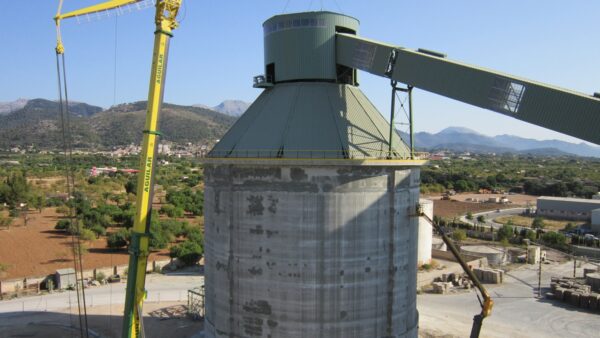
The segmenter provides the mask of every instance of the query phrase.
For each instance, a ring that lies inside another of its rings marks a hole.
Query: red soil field
[[[40,213],[36,211],[30,211],[28,215],[29,219],[27,227],[23,226],[23,217],[16,218],[8,230],[0,230],[0,263],[7,267],[5,272],[0,274],[0,279],[4,280],[8,279],[48,275],[54,273],[57,269],[73,267],[73,256],[70,236],[61,231],[53,230],[61,215],[57,214],[54,208],[46,208]],[[84,242],[89,252],[83,255],[83,270],[127,264],[129,256],[126,250],[111,250],[106,247],[106,239],[103,237],[97,240]],[[150,254],[149,261],[168,259],[168,249]]]
[[[433,212],[434,216],[438,216],[446,218],[450,218],[457,217],[464,215],[469,211],[475,213],[499,209],[512,208],[516,206],[512,205],[507,205],[487,203],[482,203],[462,202],[454,200],[434,200],[434,208]]]

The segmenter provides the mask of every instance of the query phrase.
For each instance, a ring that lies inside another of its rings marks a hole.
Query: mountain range
[[[446,150],[457,152],[490,153],[519,153],[541,155],[575,155],[587,157],[600,157],[600,147],[582,143],[573,143],[557,140],[538,140],[512,135],[487,136],[470,129],[461,127],[449,127],[437,133],[419,132],[414,134],[416,149],[429,151]],[[145,117],[146,101],[121,104],[107,109],[79,102],[70,102],[69,109],[73,134],[74,146],[81,148],[106,148],[140,143]],[[0,103],[0,148],[35,145],[39,148],[54,149],[61,147],[61,124],[57,102],[43,99],[20,99],[15,101]],[[221,138],[226,131],[247,108],[250,104],[239,100],[227,100],[212,108],[202,105],[184,106],[167,103],[163,105],[160,128],[165,140],[177,143],[202,143]],[[401,133],[403,139],[408,140],[408,135]]]
[[[104,111],[101,107],[89,105],[84,103],[70,103],[69,108],[71,129],[73,137],[73,147],[78,148],[107,148],[132,144],[140,144],[144,125],[146,111],[146,101],[116,105]],[[58,103],[43,99],[31,99],[22,108],[0,116],[0,148],[34,145],[38,148],[55,149],[62,147],[61,134],[61,122]],[[160,127],[164,140],[179,143],[193,142],[194,143],[211,142],[221,137],[237,118],[204,108],[166,104],[162,107]]]
[[[600,147],[587,144],[583,142],[579,143],[573,143],[557,140],[539,140],[510,135],[487,136],[470,129],[462,127],[449,127],[437,133],[419,132],[414,134],[415,144],[418,149],[433,151],[438,150],[465,151],[477,153],[525,153],[541,155],[575,155],[587,157],[600,157]],[[408,140],[408,135],[401,132],[403,139]]]

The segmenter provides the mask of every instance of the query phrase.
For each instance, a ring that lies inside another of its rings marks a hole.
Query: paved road
[[[537,268],[533,266],[526,266],[507,273],[504,284],[497,286],[487,286],[495,302],[491,317],[485,319],[482,331],[482,337],[600,337],[600,316],[596,313],[589,312],[554,301],[536,298],[538,278]],[[418,296],[418,306],[420,314],[420,327],[461,337],[468,336],[472,322],[472,316],[480,312],[480,306],[473,291],[454,295],[436,295],[426,294]],[[542,272],[542,291],[549,290],[550,276],[572,276],[573,262],[569,262],[562,264],[554,263],[550,265],[544,264]],[[578,275],[582,276],[582,268],[578,268]]]
[[[179,274],[159,275],[151,274],[147,276],[146,288],[148,292],[147,302],[176,301],[183,301],[187,299],[187,290],[192,288],[199,287],[203,282],[204,277],[196,274]],[[10,300],[0,301],[0,318],[9,313],[29,311],[47,311],[67,309],[70,307],[77,309],[77,297],[74,291],[58,292],[51,294],[42,296],[26,297]],[[124,304],[125,294],[125,283],[117,283],[107,285],[87,288],[85,289],[87,306],[91,307],[103,305],[120,304]]]
[[[497,223],[493,221],[495,219],[499,217],[518,215],[522,214],[527,208],[511,208],[509,209],[501,209],[498,211],[490,211],[473,214],[473,221],[466,219],[466,216],[461,216],[460,221],[471,224],[475,224],[478,216],[483,215],[485,218],[485,226],[492,227],[496,229],[500,228],[504,224]],[[519,231],[525,227],[517,226],[513,225],[513,228],[515,228]]]

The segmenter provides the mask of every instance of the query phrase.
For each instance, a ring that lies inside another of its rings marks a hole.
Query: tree
[[[466,215],[466,219],[471,220],[473,220],[473,215],[471,211],[468,211]]]
[[[477,217],[477,222],[481,223],[485,223],[485,217],[484,215],[480,215],[478,216]]]
[[[545,228],[545,224],[542,218],[540,217],[535,217],[532,223],[531,227],[534,229],[543,229]]]
[[[535,241],[536,239],[536,232],[533,231],[529,229],[523,229],[521,233],[521,235],[522,237],[530,240],[531,241]],[[524,234],[523,232],[524,230]]]
[[[188,212],[191,212],[193,215],[200,216],[203,214],[203,205],[204,199],[203,192],[199,190],[195,191],[187,187],[180,190],[168,190],[166,197],[167,202],[175,206],[183,209]]]
[[[39,213],[41,213],[43,208],[45,207],[46,201],[45,196],[41,194],[35,194],[37,195],[33,195],[31,199],[31,204],[34,209],[38,210]]]
[[[160,211],[159,209],[159,213],[164,214],[168,216],[173,218],[182,217],[184,216],[184,212],[183,208],[179,207],[175,207],[174,205],[170,204],[164,204],[166,205],[162,205]]]
[[[91,241],[97,238],[96,235],[96,233],[91,230],[87,229],[81,229],[81,230],[79,234],[80,239],[87,241]]]
[[[137,192],[137,176],[131,176],[124,185],[124,187],[126,191],[127,194],[134,194],[134,196]]]
[[[202,244],[196,242],[188,239],[182,243],[175,246],[171,247],[170,252],[170,257],[177,258],[182,262],[187,265],[193,265],[197,263],[202,256],[203,252],[203,248]]]
[[[131,233],[126,229],[121,229],[118,231],[110,234],[107,239],[107,246],[114,249],[121,248],[127,246],[129,241],[131,237]]]
[[[504,224],[498,231],[497,233],[498,235],[498,239],[501,241],[505,239],[507,240],[507,241],[513,237],[513,228],[512,226],[508,224]]]
[[[11,209],[18,207],[20,203],[26,203],[28,200],[30,191],[30,187],[27,182],[25,173],[21,171],[17,171],[19,172],[14,172],[7,177],[4,184],[0,187],[0,201],[8,204]]]

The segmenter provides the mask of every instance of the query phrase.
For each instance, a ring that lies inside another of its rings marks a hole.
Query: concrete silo
[[[206,300],[205,333],[206,337],[417,337],[416,278],[418,218],[414,216],[419,197],[419,166],[424,162],[411,159],[410,151],[395,133],[391,148],[388,141],[389,124],[357,87],[356,71],[336,64],[335,32],[356,33],[359,21],[347,16],[326,12],[310,12],[275,16],[264,22],[265,56],[265,77],[256,82],[264,91],[214,148],[205,161],[205,246]]]
[[[432,257],[433,235],[433,229],[431,224],[423,217],[419,217],[418,228],[418,246],[417,265],[420,266],[424,264],[430,264]],[[420,203],[423,213],[429,217],[429,219],[433,219],[433,201],[426,199],[420,199]]]

